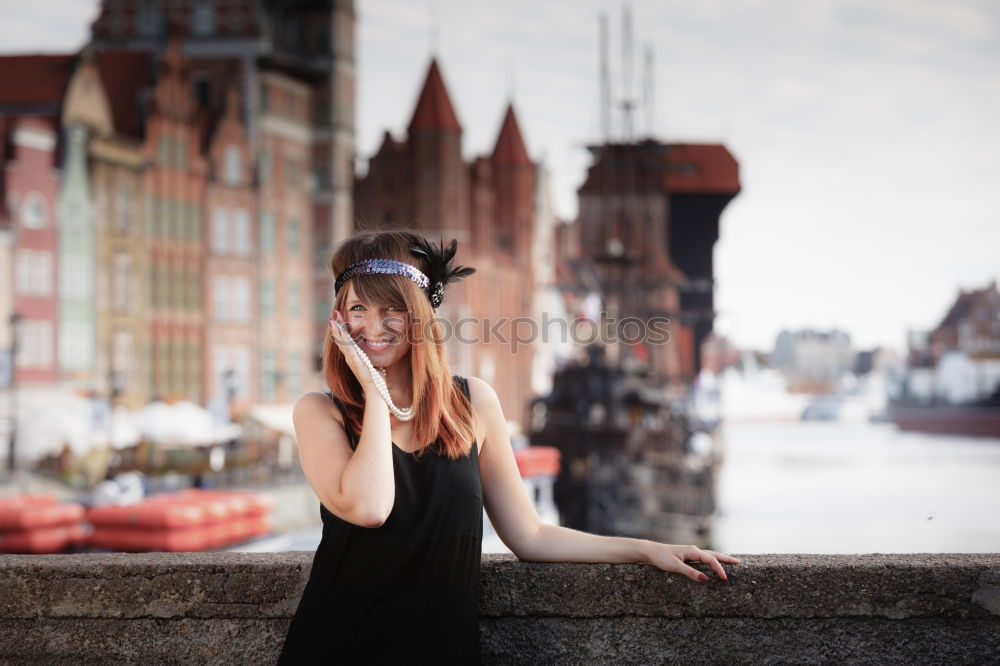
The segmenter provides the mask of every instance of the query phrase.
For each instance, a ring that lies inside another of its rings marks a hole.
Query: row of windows
[[[201,345],[196,341],[189,342],[182,340],[155,340],[147,347],[147,390],[150,395],[177,394],[185,394],[197,402],[200,402],[202,374]]]
[[[18,294],[26,296],[51,296],[53,283],[52,276],[53,270],[52,253],[41,250],[19,249],[17,253],[15,262],[16,288]]]
[[[302,161],[296,157],[286,156],[282,163],[283,169],[281,182],[285,187],[292,188],[303,187],[307,185],[304,181]],[[258,180],[261,185],[266,185],[272,183],[272,177],[275,173],[273,156],[269,150],[261,150],[257,166],[258,172]]]
[[[276,293],[275,280],[271,278],[263,278],[260,285],[260,309],[262,317],[268,318],[276,316]],[[302,296],[299,282],[293,280],[287,284],[287,316],[295,318],[302,316]]]
[[[181,170],[187,169],[187,152],[188,148],[187,141],[165,136],[160,136],[158,143],[158,162],[161,166]]]
[[[275,215],[271,212],[265,211],[260,214],[259,222],[260,228],[260,244],[262,254],[274,254],[276,247],[276,226]],[[301,249],[301,221],[296,217],[289,217],[286,224],[286,246],[288,254],[298,254]]]
[[[23,368],[50,368],[53,363],[53,329],[51,321],[26,319],[19,322],[16,329],[17,347],[16,366]]]
[[[146,283],[147,305],[156,308],[169,308],[188,311],[197,311],[202,309],[201,272],[181,270],[162,266],[146,266]]]
[[[198,242],[202,240],[202,207],[196,203],[178,201],[173,199],[148,196],[146,200],[146,233],[148,237],[155,238]]]

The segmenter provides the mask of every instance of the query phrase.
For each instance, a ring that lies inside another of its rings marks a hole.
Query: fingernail
[[[703,573],[700,573],[698,579],[699,581],[704,582],[708,581],[709,579],[707,575]]]

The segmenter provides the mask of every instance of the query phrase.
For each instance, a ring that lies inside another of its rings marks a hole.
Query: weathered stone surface
[[[825,665],[833,663],[912,666],[916,664],[1000,664],[1000,624],[990,619],[943,619],[913,618],[901,621],[875,618],[803,619],[661,618],[622,617],[593,619],[549,618],[481,618],[484,663],[500,666],[556,666],[606,664],[669,664],[673,665],[738,664],[770,665],[805,664]]]
[[[973,594],[984,585],[979,579],[983,572],[1000,564],[1000,555],[958,554],[874,555],[740,555],[741,565],[726,565],[728,582],[717,578],[707,565],[693,565],[710,576],[709,583],[700,583],[644,565],[594,565],[521,563],[508,556],[484,556],[481,615],[489,617],[518,616],[598,617],[633,616],[668,617],[745,617],[768,618],[883,617],[893,619],[930,616],[966,617],[985,613],[983,605],[972,602]],[[984,601],[992,597],[980,592]]]
[[[717,579],[705,565],[695,565],[713,578],[705,584],[643,565],[522,563],[508,556],[483,556],[480,626],[486,664],[681,663],[821,664],[830,662],[896,664],[925,663],[1000,664],[1000,554],[873,555],[744,555],[742,565],[727,567],[729,582]],[[312,553],[258,554],[242,553],[156,554],[0,556],[0,663],[25,664],[270,664],[276,659],[311,568]]]

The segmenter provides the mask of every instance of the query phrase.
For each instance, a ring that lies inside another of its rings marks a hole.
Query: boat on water
[[[901,430],[934,433],[1000,438],[1000,386],[988,397],[981,400],[957,404],[937,403],[923,404],[899,401],[890,403],[888,410],[889,417]]]
[[[601,347],[595,345],[587,348],[589,359],[586,364],[569,363],[556,370],[551,393],[532,402],[531,444],[557,447],[563,459],[554,488],[556,505],[565,526],[593,533],[649,538],[667,542],[705,544],[711,542],[711,525],[715,507],[715,486],[722,455],[720,422],[705,422],[686,400],[669,395],[665,389],[643,371],[608,362]]]

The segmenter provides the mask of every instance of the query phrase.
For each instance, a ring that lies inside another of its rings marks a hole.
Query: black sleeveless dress
[[[283,644],[278,664],[480,664],[478,601],[481,551],[483,502],[476,441],[465,457],[453,461],[438,452],[439,439],[418,459],[393,444],[395,495],[394,506],[386,522],[378,528],[365,528],[343,521],[320,505],[324,533],[314,557],[311,573]],[[465,394],[470,395],[466,378],[453,376]],[[358,445],[357,436],[345,425],[351,449]],[[343,405],[330,395],[343,414]]]

